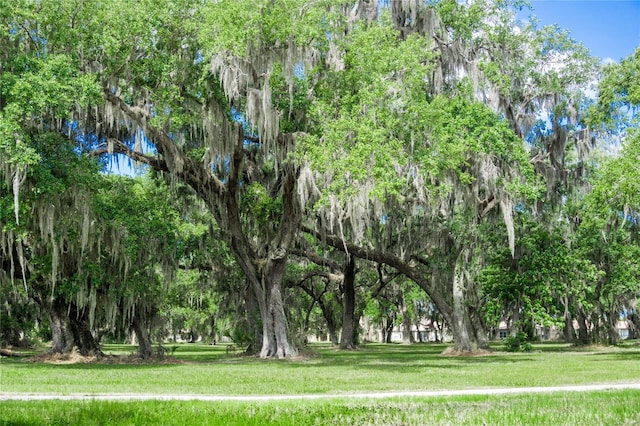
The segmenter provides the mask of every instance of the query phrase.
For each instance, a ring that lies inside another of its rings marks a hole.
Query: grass
[[[630,391],[618,391],[563,395],[558,394],[546,395],[537,394],[528,396],[488,397],[476,396],[468,397],[421,399],[417,398],[374,400],[332,400],[326,401],[242,403],[236,402],[215,403],[199,402],[133,402],[75,401],[5,402],[0,405],[4,413],[0,425],[146,425],[151,424],[174,425],[407,425],[610,425],[637,424],[640,420],[640,394]]]
[[[13,358],[0,360],[0,392],[77,393],[136,393],[250,395],[319,393],[337,395],[337,399],[257,402],[178,402],[142,401],[120,402],[92,401],[0,401],[0,425],[73,424],[99,425],[106,424],[226,425],[277,424],[287,425],[362,424],[492,424],[640,424],[640,391],[633,390],[580,393],[416,398],[354,399],[338,396],[352,392],[430,390],[616,383],[638,383],[640,379],[640,347],[630,342],[623,347],[575,349],[561,344],[536,345],[533,352],[516,354],[498,353],[474,357],[443,357],[443,345],[419,344],[410,346],[369,344],[356,351],[337,351],[326,345],[312,345],[307,355],[297,360],[261,360],[254,357],[233,356],[226,353],[226,346],[178,345],[174,353],[177,363],[128,363],[53,364]],[[104,353],[126,355],[135,352],[129,345],[105,345]]]
[[[640,346],[584,350],[572,350],[566,345],[540,345],[531,353],[507,354],[503,353],[474,357],[444,357],[440,355],[445,346],[427,344],[407,346],[369,344],[356,351],[337,351],[325,345],[313,346],[311,355],[295,361],[271,360],[226,355],[224,346],[180,345],[173,355],[182,363],[130,364],[62,364],[34,363],[27,360],[1,360],[0,389],[4,392],[73,393],[160,393],[246,395],[367,392],[371,391],[465,389],[474,388],[544,386],[636,382],[640,381]],[[105,353],[130,353],[130,347],[106,345]]]

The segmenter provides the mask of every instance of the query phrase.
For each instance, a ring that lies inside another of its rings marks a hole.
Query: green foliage
[[[225,133],[237,118],[256,142],[246,149],[237,191],[248,251],[261,257],[282,217],[282,133],[296,133],[295,150],[288,159],[310,167],[317,187],[323,192],[317,207],[358,204],[355,209],[330,212],[330,222],[351,237],[346,221],[374,217],[362,226],[370,247],[406,256],[421,255],[433,262],[443,241],[471,248],[485,231],[492,240],[474,251],[468,270],[485,267],[479,278],[489,322],[495,322],[515,307],[523,313],[520,324],[558,325],[563,313],[589,315],[595,324],[633,302],[638,294],[639,137],[628,129],[621,157],[592,166],[568,144],[604,123],[621,128],[640,103],[638,76],[639,50],[618,65],[604,66],[598,104],[586,120],[584,91],[600,69],[585,49],[560,28],[531,25],[514,32],[509,9],[522,6],[520,0],[434,1],[423,4],[409,26],[385,10],[373,21],[352,19],[344,2],[335,0],[222,0],[60,1],[0,0],[0,223],[4,237],[24,244],[30,275],[23,298],[36,291],[86,303],[89,297],[104,297],[112,310],[125,300],[160,304],[163,315],[189,329],[233,333],[242,329],[240,291],[243,279],[210,216],[224,216],[224,189],[209,199],[209,214],[192,199],[175,195],[183,190],[148,178],[131,180],[99,175],[96,163],[78,154],[83,140],[75,139],[75,126],[101,142],[105,132],[125,140],[141,128],[156,127],[194,160],[212,159],[220,165],[213,174],[224,184],[228,183],[230,141]],[[538,180],[542,174],[560,202],[538,202],[540,216],[521,219],[514,257],[504,249],[490,204],[527,211],[530,200],[541,201]],[[138,126],[102,110],[110,90],[135,109],[145,107],[152,118]],[[380,318],[397,314],[397,293],[382,302],[370,302],[366,312]],[[600,167],[591,194],[574,197],[583,169]],[[258,122],[265,116],[277,117],[279,125],[269,147]],[[16,183],[24,177],[18,210],[15,220]],[[430,13],[434,33],[417,26]],[[539,116],[548,111],[552,126],[543,129]],[[1,279],[8,279],[10,267],[3,258]],[[158,150],[158,158],[172,162],[171,152]],[[253,100],[259,112],[248,117]],[[172,288],[162,293],[162,277]],[[399,2],[393,7],[404,7],[417,2]],[[295,306],[310,306],[309,297]],[[535,156],[536,175],[528,155]],[[178,264],[186,270],[173,276]],[[448,299],[449,286],[440,295]]]
[[[599,91],[597,107],[592,108],[591,124],[596,127],[601,124],[615,128],[627,124],[630,114],[636,111],[640,105],[640,47],[628,57],[623,59],[618,63],[604,65],[603,76],[598,86]]]
[[[0,98],[4,107],[0,110],[0,151],[4,151],[8,163],[23,166],[33,164],[38,158],[37,149],[29,146],[33,128],[45,126],[51,128],[57,126],[64,120],[71,119],[74,111],[97,101],[100,91],[93,75],[79,73],[70,56],[50,54],[44,57],[30,57],[25,55],[13,57],[4,67],[3,72],[0,76]]]
[[[510,315],[513,310],[520,311],[520,322],[515,325],[522,328],[531,323],[546,326],[561,326],[564,320],[562,311],[570,306],[563,305],[564,297],[571,297],[575,306],[588,307],[592,302],[591,295],[602,274],[598,267],[584,257],[578,248],[570,248],[559,229],[549,229],[534,221],[527,215],[522,213],[518,215],[515,258],[506,249],[490,248],[494,255],[489,257],[488,265],[480,272],[479,279],[486,297],[485,310],[489,322],[494,325],[498,324],[501,318]],[[486,230],[488,238],[491,230]]]
[[[232,0],[224,0],[216,2],[209,2],[204,9],[202,18],[205,22],[200,37],[208,54],[216,54],[220,52],[228,52],[239,57],[244,57],[249,54],[251,48],[263,44],[276,48],[285,46],[290,42],[303,46],[325,41],[327,31],[330,31],[336,17],[329,11],[332,5],[340,5],[340,2],[333,0],[322,0],[311,4],[306,0],[283,1],[262,0],[247,2],[240,2]]]
[[[310,162],[320,173],[329,173],[333,176],[326,191],[345,199],[353,196],[358,187],[370,181],[375,181],[371,196],[383,199],[390,195],[399,194],[405,182],[404,177],[398,177],[392,166],[406,164],[407,158],[400,154],[405,151],[411,138],[419,129],[412,126],[421,124],[420,106],[425,104],[424,92],[426,88],[425,80],[431,68],[430,62],[433,57],[427,39],[417,36],[412,36],[403,41],[384,16],[380,23],[374,23],[368,26],[362,23],[344,40],[338,41],[345,50],[344,65],[328,72],[329,78],[321,80],[315,89],[316,97],[310,112],[313,133],[300,142],[302,160]]]
[[[277,223],[281,217],[282,211],[282,204],[281,197],[273,197],[268,193],[266,188],[259,183],[255,182],[247,186],[246,190],[243,195],[243,205],[247,208],[251,209],[252,214],[259,224],[264,225]]]
[[[506,338],[504,343],[504,347],[507,352],[529,352],[532,350],[532,346],[527,340],[527,335],[523,331],[519,331],[514,335],[510,335]]]

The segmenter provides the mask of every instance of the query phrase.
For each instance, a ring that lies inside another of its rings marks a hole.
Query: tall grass
[[[418,398],[375,400],[322,400],[289,402],[285,401],[252,403],[228,402],[132,402],[76,401],[4,402],[0,404],[2,415],[0,425],[182,425],[383,425],[619,425],[640,423],[640,391],[615,391],[578,394],[512,395],[504,397],[476,396],[448,398]]]

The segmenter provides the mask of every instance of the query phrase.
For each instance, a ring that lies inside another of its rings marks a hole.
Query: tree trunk
[[[412,322],[410,317],[408,307],[404,295],[402,295],[402,303],[401,307],[403,319],[402,325],[403,327],[402,336],[403,340],[403,344],[411,344],[415,342],[414,336],[413,336],[411,328],[412,326]]]
[[[227,199],[226,211],[228,221],[227,226],[231,235],[231,247],[246,277],[251,284],[257,299],[262,321],[262,343],[260,353],[260,358],[275,357],[281,358],[296,356],[297,351],[290,338],[282,291],[282,285],[287,264],[289,249],[293,243],[301,218],[301,211],[297,206],[297,195],[295,188],[298,172],[291,164],[285,167],[282,182],[282,213],[278,229],[268,251],[266,259],[259,259],[243,231],[235,192],[238,186],[235,182],[239,180],[240,161],[243,156],[243,140],[240,138],[238,148],[234,154],[234,172],[229,179],[229,193]]]
[[[93,354],[100,355],[102,354],[99,346],[90,329],[88,316],[86,310],[79,310],[75,304],[71,304],[69,312],[69,324],[75,345],[81,355],[85,356]]]
[[[610,345],[617,345],[619,342],[619,333],[617,329],[617,326],[619,314],[616,313],[616,311],[611,311],[607,317],[607,343]]]
[[[282,284],[286,268],[287,254],[284,248],[280,247],[270,254],[267,263],[264,267],[258,295],[259,303],[263,325],[263,338],[260,358],[274,357],[281,358],[296,356],[298,350],[290,343],[288,324],[282,294]]]
[[[78,309],[74,303],[69,304],[60,298],[56,298],[47,309],[50,320],[50,327],[52,335],[52,345],[51,352],[58,354],[67,354],[71,352],[75,346],[81,355],[86,356],[92,354],[101,355],[101,350],[90,329],[86,311]]]
[[[489,340],[488,335],[487,328],[481,316],[480,317],[481,313],[475,310],[471,310],[469,313],[470,318],[474,332],[477,345],[478,349],[489,349]]]
[[[70,328],[68,315],[64,305],[56,300],[48,307],[48,311],[50,322],[50,328],[52,336],[51,353],[58,354],[66,354],[71,352],[74,346],[73,335]]]
[[[262,303],[263,308],[261,310],[263,326],[263,339],[260,357],[265,358],[274,356],[278,358],[291,357],[297,355],[297,351],[289,341],[288,323],[285,312],[281,291],[281,282],[271,282],[265,281],[265,299]]]
[[[132,322],[132,327],[137,339],[138,345],[138,356],[142,359],[151,359],[153,355],[153,352],[149,335],[146,325],[147,321],[146,314],[143,307],[137,306]]]
[[[333,345],[338,345],[339,343],[338,326],[334,317],[334,311],[328,307],[326,303],[322,300],[322,296],[318,300],[318,304],[321,309],[324,318],[327,325],[329,335],[329,339]]]
[[[387,317],[387,318],[384,324],[383,333],[383,343],[392,343],[392,338],[394,323],[393,319],[391,317]]]
[[[581,312],[579,312],[577,318],[579,326],[578,333],[578,340],[581,345],[589,345],[591,342],[591,338],[590,333],[588,328],[586,316]]]
[[[419,343],[424,343],[423,335],[421,330],[420,329],[420,325],[418,322],[416,325],[415,323],[416,328],[416,332],[417,340]]]
[[[640,335],[640,315],[637,314],[637,308],[635,305],[632,312],[627,318],[629,326],[629,339],[637,339]]]
[[[566,343],[573,343],[576,339],[575,331],[573,325],[573,319],[571,315],[567,313],[564,319],[565,321],[563,333],[564,335],[564,339]]]
[[[344,273],[343,288],[343,302],[342,331],[340,341],[340,349],[355,349],[356,345],[355,338],[356,331],[355,316],[355,306],[356,302],[355,297],[355,258],[348,255]]]
[[[470,332],[470,322],[468,318],[465,297],[466,288],[465,287],[465,277],[466,273],[464,267],[464,252],[457,257],[454,272],[452,293],[453,299],[453,307],[452,328],[454,340],[454,351],[463,353],[477,350],[477,344],[474,334]]]
[[[245,351],[246,355],[253,355],[258,354],[261,349],[263,337],[262,321],[259,303],[254,287],[250,282],[247,282],[243,296],[245,308],[244,314],[247,322],[251,339]]]
[[[489,349],[489,337],[488,328],[483,317],[481,296],[481,289],[476,285],[475,281],[469,279],[466,281],[467,293],[470,302],[467,305],[467,312],[474,334],[477,346],[480,349]]]
[[[331,324],[327,323],[328,332],[329,336],[329,339],[332,344],[332,345],[337,346],[339,345],[339,339],[338,328],[335,323]]]

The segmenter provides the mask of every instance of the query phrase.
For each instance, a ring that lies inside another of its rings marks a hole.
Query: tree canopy
[[[638,135],[633,115],[638,105],[638,52],[618,64],[603,66],[561,28],[518,23],[513,11],[526,5],[521,1],[407,1],[267,0],[253,1],[147,0],[135,2],[0,0],[0,251],[5,317],[17,316],[16,302],[28,300],[51,326],[55,350],[98,350],[98,333],[121,336],[132,329],[140,342],[140,356],[151,357],[151,329],[188,328],[192,336],[235,335],[249,350],[263,357],[295,357],[315,314],[335,338],[340,317],[347,336],[342,347],[355,347],[358,318],[378,306],[378,322],[404,321],[406,328],[415,312],[442,315],[460,353],[488,347],[489,330],[503,320],[533,336],[535,326],[579,326],[580,340],[612,340],[620,314],[635,312],[639,277],[633,262],[638,248]],[[115,154],[147,168],[147,176],[133,179],[102,174]],[[620,153],[610,157],[612,135],[623,141]],[[424,292],[424,301],[409,295],[418,287]]]

